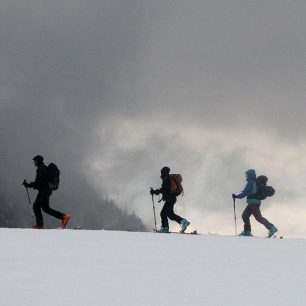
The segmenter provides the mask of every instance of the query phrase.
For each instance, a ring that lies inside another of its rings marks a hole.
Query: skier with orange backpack
[[[182,180],[181,175],[177,174],[170,174],[170,167],[163,167],[161,170],[161,174],[162,184],[161,188],[155,190],[151,188],[150,195],[157,195],[162,194],[162,198],[161,200],[165,202],[160,214],[161,218],[161,222],[162,224],[161,229],[157,232],[165,233],[169,233],[169,226],[168,219],[175,221],[180,224],[181,228],[181,233],[184,233],[187,228],[190,224],[190,222],[174,213],[174,206],[177,200],[177,196],[183,193],[183,188],[181,184]]]

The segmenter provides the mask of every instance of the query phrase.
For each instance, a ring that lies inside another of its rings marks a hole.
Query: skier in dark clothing
[[[150,190],[151,195],[157,195],[162,194],[162,200],[165,202],[160,214],[162,226],[161,227],[160,232],[169,233],[169,226],[168,219],[175,221],[180,224],[182,234],[190,224],[190,222],[174,213],[174,206],[177,200],[177,195],[171,192],[171,188],[170,167],[163,167],[161,170],[161,174],[162,184],[161,188],[156,190],[152,189]]]
[[[70,219],[70,215],[62,213],[53,209],[49,205],[49,199],[52,193],[49,187],[48,176],[48,169],[45,165],[43,161],[43,156],[38,155],[33,158],[34,164],[37,168],[36,173],[36,177],[34,182],[28,183],[27,184],[26,179],[23,184],[26,188],[32,188],[38,190],[38,194],[35,201],[33,205],[33,209],[36,219],[36,225],[31,227],[34,229],[44,229],[44,225],[43,218],[41,210],[50,215],[62,221],[61,227],[65,228],[69,219]]]
[[[252,236],[251,231],[250,217],[253,215],[257,221],[265,226],[269,230],[268,237],[272,237],[278,230],[275,226],[262,216],[260,209],[261,201],[256,198],[257,187],[256,182],[256,174],[255,170],[251,169],[246,172],[246,177],[247,183],[243,191],[239,195],[232,194],[233,199],[242,199],[247,197],[247,206],[242,214],[242,218],[244,222],[244,231],[240,232],[240,236]]]

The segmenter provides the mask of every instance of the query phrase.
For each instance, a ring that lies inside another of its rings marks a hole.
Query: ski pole
[[[155,209],[154,196],[155,195],[151,194],[152,198],[153,208],[154,215],[155,229],[157,232],[156,218]],[[152,188],[151,189],[152,191]]]
[[[235,234],[237,237],[237,219],[236,215],[235,202],[235,198],[233,198],[234,213],[235,225]]]
[[[31,213],[32,217],[34,217],[33,209],[29,193],[28,187],[25,187],[26,189],[28,199]],[[24,180],[24,184],[26,181],[27,180]]]

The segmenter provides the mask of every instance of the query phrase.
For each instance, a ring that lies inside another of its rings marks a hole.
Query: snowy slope
[[[287,240],[241,237],[144,233],[73,230],[46,230],[0,229],[1,260],[0,299],[0,306],[55,306],[60,305],[79,306],[117,306],[172,305],[181,306],[185,305],[252,306],[258,305],[281,306],[289,306],[306,305],[306,240]]]

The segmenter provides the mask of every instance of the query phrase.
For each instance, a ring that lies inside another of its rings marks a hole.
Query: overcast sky
[[[88,180],[103,198],[110,198],[138,215],[149,227],[153,226],[152,202],[148,192],[150,186],[157,187],[162,183],[159,178],[161,166],[168,165],[172,171],[183,174],[185,193],[176,206],[176,211],[191,221],[193,228],[203,232],[234,233],[232,192],[238,193],[244,186],[244,172],[252,167],[260,174],[266,174],[276,190],[276,195],[262,204],[262,213],[287,236],[306,238],[306,174],[306,103],[306,1],[286,1],[280,0],[262,1],[228,0],[212,1],[86,0],[1,0],[0,7],[0,123],[2,188],[9,194],[15,193],[20,179],[33,175],[32,156],[41,154],[61,165],[64,178],[72,169]],[[245,205],[242,200],[237,203],[238,225],[242,228],[240,216]],[[255,234],[264,235],[266,229],[253,221]],[[155,204],[158,212],[161,204]]]

